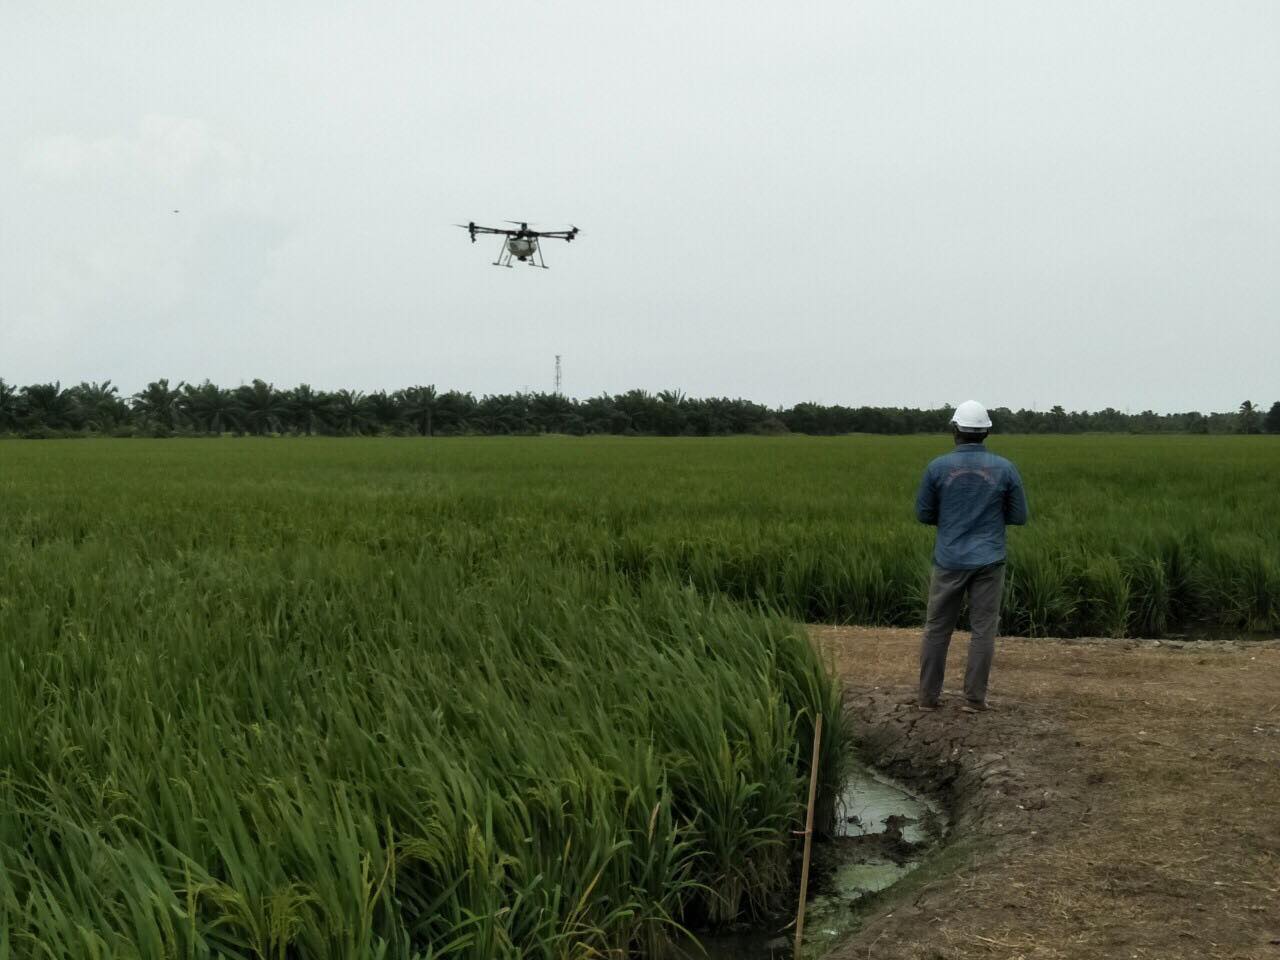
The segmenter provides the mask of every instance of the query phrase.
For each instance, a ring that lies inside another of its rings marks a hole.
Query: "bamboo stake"
[[[819,754],[822,730],[822,716],[820,712],[816,718],[814,731],[813,748],[804,838],[804,845],[795,938],[795,959],[799,960],[801,955],[813,828],[814,808],[819,767]]]

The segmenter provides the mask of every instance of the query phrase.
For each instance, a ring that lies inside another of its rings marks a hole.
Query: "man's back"
[[[916,499],[916,513],[919,521],[938,526],[933,562],[945,569],[974,569],[1006,560],[1005,526],[1026,524],[1027,506],[1020,476],[1011,462],[986,450],[982,443],[959,443],[955,450],[932,461],[926,470]]]

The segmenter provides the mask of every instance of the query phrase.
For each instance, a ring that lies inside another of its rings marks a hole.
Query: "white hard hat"
[[[992,424],[987,412],[981,403],[973,400],[962,402],[955,410],[951,423],[963,432],[980,432],[989,430]]]

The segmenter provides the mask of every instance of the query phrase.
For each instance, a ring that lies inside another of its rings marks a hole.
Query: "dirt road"
[[[938,713],[921,713],[913,707],[919,633],[906,630],[814,627],[814,638],[836,659],[866,759],[945,798],[956,820],[955,840],[884,903],[855,940],[836,953],[840,960],[910,958],[1280,958],[1280,643],[1179,645],[1117,641],[1077,642],[1001,638],[992,677],[993,712],[974,716],[961,712],[959,692],[949,693]],[[946,689],[957,692],[967,637],[958,634],[952,648]]]

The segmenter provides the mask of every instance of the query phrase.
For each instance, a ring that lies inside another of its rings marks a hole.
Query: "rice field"
[[[0,443],[0,957],[360,958],[661,956],[684,927],[703,929],[768,913],[790,897],[814,717],[825,716],[820,819],[828,819],[847,755],[836,686],[797,624],[806,620],[910,625],[920,621],[932,532],[913,523],[910,505],[923,463],[947,447],[941,437],[693,440],[600,439],[83,441]],[[1028,487],[1032,525],[1012,532],[1006,632],[1119,635],[1280,628],[1280,446],[1270,438],[1004,437],[990,445],[1017,461]]]

